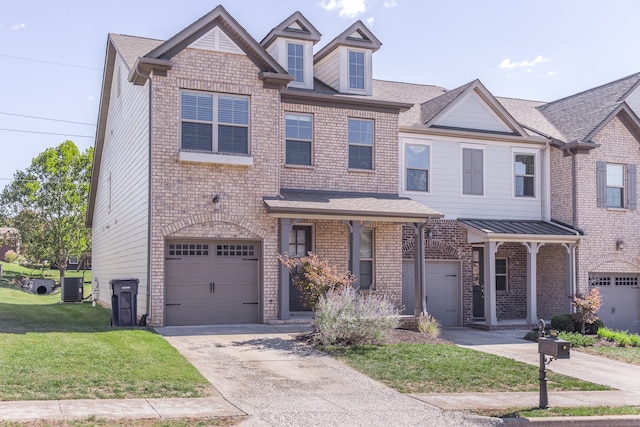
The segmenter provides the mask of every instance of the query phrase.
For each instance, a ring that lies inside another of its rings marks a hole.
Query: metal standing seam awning
[[[538,220],[498,220],[476,219],[459,219],[459,221],[468,231],[468,243],[477,243],[490,241],[501,242],[525,242],[548,243],[575,243],[583,237],[579,231],[561,225],[546,221]]]
[[[416,201],[393,194],[298,190],[288,190],[283,189],[279,197],[263,197],[269,215],[278,218],[318,219],[341,220],[378,221],[401,223],[408,223],[425,222],[431,218],[442,218],[444,215]]]

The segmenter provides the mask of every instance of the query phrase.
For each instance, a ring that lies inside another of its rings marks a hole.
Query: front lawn
[[[575,350],[587,353],[623,362],[640,366],[640,347],[624,347],[602,346],[596,346],[592,347],[584,347]]]
[[[606,416],[629,415],[640,415],[640,406],[621,406],[617,407],[601,406],[592,406],[588,407],[551,407],[547,409],[531,408],[512,408],[505,410],[499,410],[493,409],[472,411],[474,414],[491,417],[506,418],[530,418],[547,417],[570,416]]]
[[[92,307],[91,303],[60,303],[60,294],[36,295],[25,292],[6,281],[4,273],[0,283],[0,387],[0,401],[15,400],[35,400],[113,398],[203,397],[210,393],[211,388],[206,379],[160,336],[143,328],[110,328],[111,311],[100,306]]]
[[[339,358],[355,369],[403,393],[458,393],[513,391],[537,391],[539,387],[539,375],[537,367],[529,365],[506,358],[448,344],[388,344],[345,347],[326,347],[322,349]],[[608,387],[586,382],[548,371],[548,390],[608,390]]]

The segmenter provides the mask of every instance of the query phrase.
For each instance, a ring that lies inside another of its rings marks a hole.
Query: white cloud
[[[366,19],[365,24],[366,22],[367,27],[372,28],[373,28],[374,23],[375,19],[374,17],[369,17],[371,18]]]
[[[397,6],[397,1],[395,0],[385,0],[384,3],[384,7],[387,8],[392,8]]]
[[[543,56],[539,55],[530,61],[525,60],[520,62],[513,62],[508,58],[504,59],[500,64],[500,68],[505,69],[509,69],[525,67],[531,67],[535,65],[539,64],[548,60],[548,58],[544,58]]]
[[[329,11],[338,10],[340,17],[345,17],[350,19],[354,18],[360,14],[365,12],[367,8],[366,0],[321,0],[320,4],[324,9]]]
[[[11,30],[18,30],[22,29],[26,27],[26,24],[24,23],[20,23],[22,24],[17,24],[10,27]]]

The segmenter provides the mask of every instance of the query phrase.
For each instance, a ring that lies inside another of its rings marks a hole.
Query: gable
[[[219,26],[215,26],[201,37],[193,42],[187,47],[192,48],[213,51],[217,51],[238,54],[244,54],[244,52],[225,32],[221,30]]]
[[[478,130],[491,132],[512,133],[512,129],[497,115],[475,91],[470,91],[465,97],[454,104],[443,114],[435,119],[431,124],[432,126],[452,128]]]
[[[626,100],[626,102],[630,108],[635,114],[636,116],[640,117],[640,86],[635,88],[628,96]]]

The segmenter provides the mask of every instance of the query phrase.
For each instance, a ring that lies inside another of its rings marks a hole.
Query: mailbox
[[[541,337],[538,340],[538,353],[546,355],[551,356],[556,359],[570,359],[570,342],[562,339]]]

